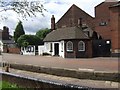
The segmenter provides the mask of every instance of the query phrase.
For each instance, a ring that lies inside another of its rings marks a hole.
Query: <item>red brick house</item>
[[[93,27],[94,26],[90,23],[93,21],[93,18],[89,15],[76,6],[74,5],[72,5],[68,11],[63,15],[59,21],[55,24],[55,20],[54,15],[52,16],[51,21],[51,32],[45,37],[44,42],[44,52],[47,53],[51,54],[53,56],[60,56],[64,58],[75,58],[88,57],[92,57],[92,42],[90,38],[91,34],[92,36],[92,31],[90,27],[89,29],[89,26]],[[77,12],[79,13],[74,13]],[[91,22],[86,22],[89,21]]]
[[[17,49],[14,41],[15,40],[13,40],[11,35],[9,33],[9,29],[6,25],[5,27],[4,25],[3,30],[0,30],[0,52],[9,53],[19,53],[20,51],[18,47]]]
[[[94,18],[75,5],[73,4],[64,15],[60,18],[56,24],[55,25],[55,20],[54,16],[52,16],[51,21],[51,32],[46,36],[44,40],[45,44],[45,52],[46,52],[52,55],[52,56],[57,55],[58,55],[64,58],[73,58],[88,57],[92,57],[92,42],[90,38],[91,37],[93,32],[92,28],[94,28],[93,23]]]
[[[51,54],[53,56],[60,56],[64,58],[75,58],[88,57],[92,57],[92,48],[91,39],[84,33],[80,27],[74,26],[76,27],[68,27],[56,29],[52,31],[46,36],[44,40],[45,47],[45,49],[46,47],[45,52]]]

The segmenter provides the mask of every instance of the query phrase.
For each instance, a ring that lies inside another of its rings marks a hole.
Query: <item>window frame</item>
[[[78,44],[78,51],[85,51],[85,42],[83,41],[79,41]],[[81,43],[82,46],[80,46]],[[81,49],[81,47],[82,47],[82,48]]]
[[[66,44],[66,51],[71,52],[73,52],[73,42],[72,41],[68,41]],[[68,46],[70,43],[71,45],[71,49],[72,47],[71,51]]]

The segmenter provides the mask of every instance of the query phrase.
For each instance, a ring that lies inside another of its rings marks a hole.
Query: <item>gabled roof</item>
[[[89,39],[89,37],[83,33],[82,29],[78,27],[65,27],[67,28],[62,28],[55,30],[54,30],[47,35],[44,40],[44,41],[48,42],[46,41],[56,41],[70,39]]]
[[[66,13],[57,21],[56,25],[67,13],[72,13],[71,16],[72,18],[76,17],[75,13],[78,9],[80,11],[78,12],[83,12],[84,13],[90,17],[94,19],[93,17],[80,8],[74,4],[66,11]],[[81,15],[81,17],[82,17],[82,16]]]

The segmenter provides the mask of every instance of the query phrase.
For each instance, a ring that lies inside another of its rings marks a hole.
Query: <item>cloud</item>
[[[18,15],[14,12],[13,11],[5,12],[0,12],[0,15],[5,15],[9,18],[6,20],[1,20],[0,26],[1,30],[3,26],[8,26],[10,29],[10,34],[14,35],[13,34],[14,30],[19,20],[21,20],[23,23],[24,29],[27,34],[35,34],[36,32],[37,31],[42,28],[50,28],[51,23],[50,25],[51,16],[54,15],[55,15],[56,21],[57,22],[64,14],[71,6],[73,4],[75,4],[80,8],[89,14],[93,16],[94,16],[94,7],[103,1],[105,0],[40,0],[40,1],[44,6],[45,9],[47,9],[47,13],[45,10],[44,13],[45,17],[44,18],[41,14],[37,13],[36,12],[37,17],[29,18],[30,17],[26,18],[29,20],[24,20]],[[33,0],[29,0],[31,1]]]

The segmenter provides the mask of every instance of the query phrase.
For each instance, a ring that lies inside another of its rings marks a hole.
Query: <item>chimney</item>
[[[78,21],[78,27],[81,27],[82,29],[82,18],[79,18]]]
[[[55,19],[54,15],[52,15],[51,22],[51,30],[55,30]]]
[[[3,32],[7,32],[8,33],[9,32],[9,28],[6,26],[3,27]]]

